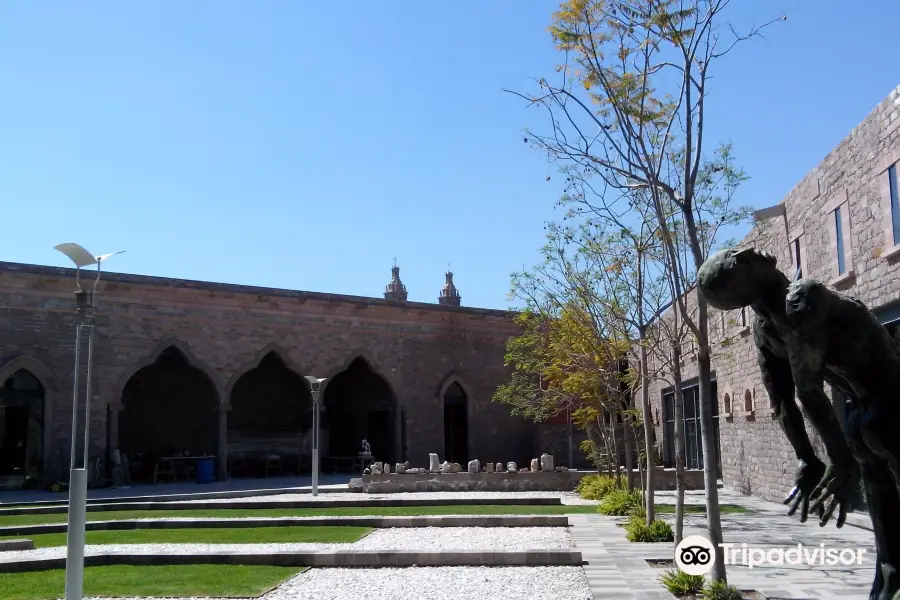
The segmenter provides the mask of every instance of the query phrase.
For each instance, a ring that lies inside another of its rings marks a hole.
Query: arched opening
[[[173,346],[162,351],[154,363],[137,371],[126,383],[122,396],[122,411],[119,423],[119,447],[128,459],[131,477],[136,480],[153,481],[154,471],[161,459],[188,456],[216,456],[218,437],[218,399],[214,384],[204,372],[192,366],[181,351]]]
[[[723,400],[724,406],[724,412],[727,416],[732,413],[732,403],[730,395],[726,393]]]
[[[280,474],[288,471],[299,472],[301,463],[306,467],[311,451],[312,402],[310,392],[303,378],[288,367],[274,351],[264,356],[257,366],[240,376],[232,388],[230,398],[231,410],[228,416],[228,453],[232,474],[237,475],[263,475]]]
[[[749,389],[745,389],[744,396],[744,409],[747,414],[753,412],[753,400],[751,391]]]
[[[368,441],[375,461],[396,462],[395,443],[396,437],[395,426],[397,405],[391,389],[383,378],[372,370],[363,358],[356,358],[348,367],[328,382],[324,393],[322,422],[323,428],[322,443],[323,468],[335,471],[353,467],[352,459],[358,456],[363,438]]]
[[[45,390],[41,383],[27,370],[19,369],[4,381],[0,390],[0,478],[16,478],[18,486],[31,482],[37,483],[41,481],[43,468],[43,433]]]
[[[444,453],[446,461],[463,465],[468,464],[468,440],[467,397],[461,386],[457,382],[453,382],[446,390],[443,397],[444,431],[445,448]]]

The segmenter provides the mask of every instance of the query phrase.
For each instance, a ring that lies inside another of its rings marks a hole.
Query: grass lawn
[[[372,528],[333,526],[295,526],[291,527],[225,528],[151,529],[105,531],[86,531],[86,543],[94,545],[116,544],[191,543],[228,544],[299,543],[349,543],[354,542],[371,532]],[[0,539],[13,539],[25,537],[34,541],[36,547],[66,546],[66,532],[34,535],[0,537]]]
[[[720,514],[738,514],[753,513],[750,509],[739,505],[729,504],[720,504]],[[671,504],[657,504],[655,507],[656,512],[662,514],[675,514],[675,505]],[[685,505],[685,514],[705,514],[706,509],[705,505]]]
[[[88,521],[98,521],[140,519],[191,518],[305,517],[320,516],[404,516],[437,515],[548,514],[593,514],[596,510],[596,506],[536,505],[532,506],[522,505],[505,506],[501,505],[449,505],[441,506],[367,507],[309,508],[288,509],[284,508],[262,509],[206,509],[121,511],[87,512]],[[50,514],[0,515],[0,526],[52,523],[66,523],[67,517],[66,513]]]
[[[201,597],[240,598],[257,597],[306,569],[291,567],[224,565],[182,565],[176,566],[115,566],[89,567],[85,569],[84,597]],[[0,573],[0,598],[7,600],[52,600],[64,597],[65,583],[65,570],[51,570],[22,573]]]
[[[87,512],[88,521],[181,518],[240,518],[265,517],[359,516],[413,516],[436,515],[496,515],[500,514],[527,515],[596,514],[596,505],[452,505],[440,506],[368,507],[312,508],[285,509],[281,508],[265,509],[208,509]],[[66,513],[50,514],[0,515],[0,526],[58,523],[67,523]],[[722,504],[721,509],[723,514],[752,512],[737,505]],[[704,513],[706,507],[691,505],[686,507],[688,513]],[[657,504],[657,512],[674,512],[674,505]]]

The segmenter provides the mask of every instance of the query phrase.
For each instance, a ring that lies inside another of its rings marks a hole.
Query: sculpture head
[[[767,285],[776,279],[772,276],[782,275],[776,265],[776,258],[771,254],[751,248],[744,249],[730,249],[719,251],[704,262],[698,272],[698,287],[700,292],[711,306],[720,310],[732,310],[749,306],[759,299],[768,287]]]

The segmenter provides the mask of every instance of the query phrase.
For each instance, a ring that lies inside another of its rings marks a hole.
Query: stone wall
[[[782,200],[785,216],[759,221],[741,243],[774,253],[783,272],[792,279],[796,270],[794,242],[799,240],[802,275],[823,281],[862,300],[876,312],[900,298],[900,246],[893,241],[887,167],[900,161],[900,86],[885,99]],[[771,501],[780,501],[792,487],[797,458],[774,417],[762,380],[749,327],[754,317],[748,308],[743,319],[740,311],[710,312],[712,367],[717,382],[724,484]],[[652,386],[651,397],[658,437],[662,441],[662,389],[672,386],[670,369]],[[841,207],[846,274],[838,275],[835,209]],[[696,350],[685,341],[682,378],[688,380],[697,376]],[[821,442],[813,434],[813,443],[824,457]],[[691,293],[688,304],[696,306],[696,299]],[[672,314],[665,317],[671,323]]]
[[[227,435],[230,392],[236,380],[272,351],[294,372],[332,378],[359,356],[386,381],[406,416],[407,456],[427,460],[428,452],[443,452],[443,390],[457,381],[467,395],[470,455],[503,457],[524,463],[534,455],[533,423],[510,416],[507,407],[489,402],[493,393],[507,375],[503,362],[505,343],[518,330],[505,311],[446,306],[119,274],[105,274],[101,282],[96,322],[91,429],[91,456],[105,458],[109,449],[116,447],[123,389],[135,371],[154,362],[165,348],[173,346],[213,381],[217,398],[220,438]],[[74,270],[9,263],[0,263],[0,380],[25,367],[40,380],[46,389],[45,447],[46,471],[60,477],[68,466],[74,338]],[[220,439],[218,456],[224,457],[226,451]]]
[[[361,476],[361,488],[351,482],[351,487],[366,493],[390,493],[440,491],[446,492],[457,491],[484,491],[507,492],[536,491],[572,491],[584,476],[596,474],[596,471],[553,471],[555,472],[483,473],[433,473],[365,475]],[[666,491],[675,489],[674,469],[657,469],[654,485],[656,490]],[[703,471],[685,471],[685,486],[687,490],[703,490]]]

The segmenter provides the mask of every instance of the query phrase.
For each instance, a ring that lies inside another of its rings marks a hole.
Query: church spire
[[[445,283],[440,292],[440,295],[438,299],[439,304],[451,306],[460,306],[461,302],[461,296],[453,281],[453,273],[450,269],[450,265],[448,263],[448,269],[445,275]]]
[[[386,286],[384,296],[387,300],[407,301],[408,294],[405,286],[400,279],[398,266],[395,257],[394,261],[394,265],[392,268],[392,277],[390,283]]]

